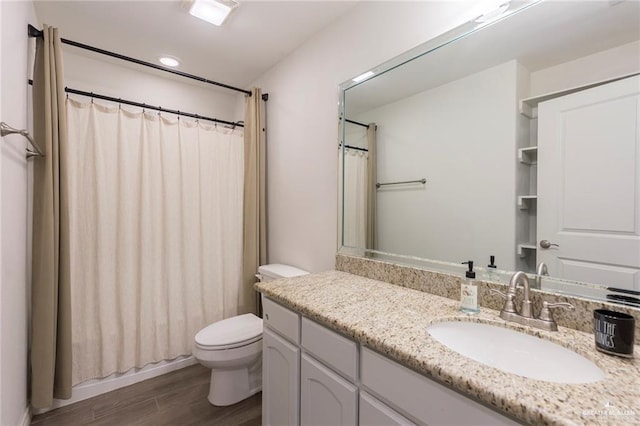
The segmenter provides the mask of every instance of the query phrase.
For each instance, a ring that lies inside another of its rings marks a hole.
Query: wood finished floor
[[[200,365],[195,365],[132,385],[33,417],[31,424],[35,426],[118,425],[154,426],[197,425],[250,426],[261,425],[261,392],[239,403],[228,407],[216,407],[210,404],[207,399],[209,388],[210,370]]]

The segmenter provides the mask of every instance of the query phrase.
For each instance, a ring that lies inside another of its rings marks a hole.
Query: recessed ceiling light
[[[189,13],[194,16],[217,26],[219,26],[223,24],[230,14],[239,4],[236,0],[194,0],[190,8]]]
[[[374,75],[374,72],[370,71],[368,71],[352,79],[352,81],[357,83],[362,81]]]
[[[508,10],[510,6],[510,1],[508,1],[495,8],[490,10],[482,15],[475,19],[475,22],[480,23],[485,23],[492,22],[509,14],[513,12]]]
[[[159,58],[159,61],[164,65],[170,67],[176,67],[180,65],[180,60],[174,57],[170,56],[163,56]]]

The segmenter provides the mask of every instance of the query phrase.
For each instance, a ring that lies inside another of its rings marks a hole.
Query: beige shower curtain
[[[34,139],[45,154],[44,158],[34,157],[34,197],[33,206],[31,340],[31,405],[37,409],[51,406],[54,398],[69,398],[71,394],[71,326],[68,191],[68,182],[65,163],[68,147],[64,99],[62,50],[58,30],[44,25],[44,39],[37,39],[33,89],[33,103]]]
[[[343,193],[343,197],[339,197],[339,212],[342,212],[343,222],[343,235],[341,239],[344,246],[356,248],[365,248],[366,244],[366,233],[367,199],[368,193],[367,189],[368,181],[367,177],[368,161],[368,152],[347,148],[343,151],[339,149],[339,170],[344,172],[339,173],[339,188],[342,188]]]
[[[377,190],[376,186],[377,180],[377,141],[376,139],[377,127],[375,123],[369,123],[367,131],[368,163],[367,161],[367,198],[366,221],[366,249],[377,249],[377,234],[376,230],[377,226],[376,212],[377,204]]]
[[[244,200],[243,275],[243,288],[242,299],[239,304],[247,307],[247,312],[251,311],[256,312],[255,293],[252,286],[256,281],[255,275],[259,266],[267,263],[266,198],[266,141],[264,104],[261,89],[253,88],[251,96],[245,98],[244,168]]]
[[[156,113],[129,112],[125,109],[69,99],[67,103],[69,135],[69,173],[70,189],[73,334],[73,384],[191,353],[194,336],[204,326],[239,313],[238,299],[242,288],[242,253],[243,133],[241,128],[231,129],[206,122],[162,117]]]

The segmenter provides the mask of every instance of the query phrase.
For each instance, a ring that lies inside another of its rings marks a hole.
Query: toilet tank
[[[281,264],[268,264],[266,265],[259,266],[257,276],[259,280],[263,282],[270,281],[282,278],[287,278],[310,274],[309,272],[300,269],[289,265]]]
[[[258,272],[256,275],[259,281],[264,282],[276,280],[282,278],[289,278],[309,274],[309,272],[289,265],[279,264],[266,264],[258,267]],[[262,318],[262,294],[256,293],[257,298],[256,303],[258,316]]]

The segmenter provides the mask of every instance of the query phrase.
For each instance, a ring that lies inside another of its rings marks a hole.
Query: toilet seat
[[[232,349],[242,347],[261,340],[263,336],[256,336],[258,337],[241,342],[232,343],[227,345],[206,345],[200,344],[196,342],[195,346],[203,350],[207,350],[211,351],[220,350]]]
[[[246,346],[262,339],[262,319],[252,314],[245,314],[238,316],[232,317],[212,324],[199,331],[195,337],[195,345],[204,350],[220,350],[231,349]]]

